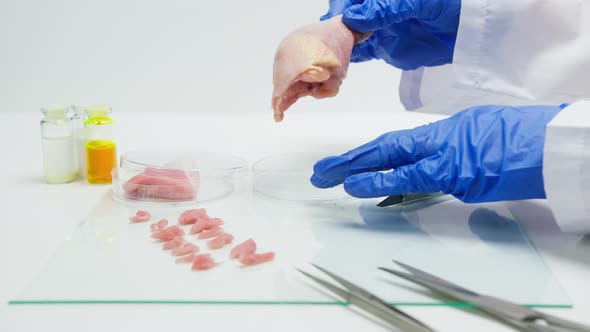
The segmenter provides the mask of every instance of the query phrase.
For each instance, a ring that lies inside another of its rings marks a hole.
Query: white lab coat
[[[424,112],[452,114],[472,106],[485,104],[524,105],[546,104],[557,105],[567,102],[572,103],[558,114],[548,125],[544,150],[543,172],[545,191],[556,220],[562,229],[567,232],[590,233],[590,0],[463,0],[458,34],[454,54],[453,64],[403,72],[399,95],[406,109]]]

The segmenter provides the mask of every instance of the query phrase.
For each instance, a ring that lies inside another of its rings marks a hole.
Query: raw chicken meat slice
[[[194,253],[192,253],[190,254],[176,259],[176,263],[191,263],[195,260],[196,256]]]
[[[166,219],[162,219],[156,223],[150,225],[150,228],[152,232],[156,232],[161,230],[168,226],[168,220]]]
[[[196,255],[193,262],[192,269],[195,270],[206,270],[211,268],[215,266],[216,264],[211,256],[212,255],[208,253],[206,254]]]
[[[198,173],[175,170],[156,169],[147,167],[144,172],[132,177],[123,185],[123,189],[127,197],[135,199],[149,199],[153,198],[170,199],[194,199],[198,190]]]
[[[276,253],[272,252],[266,252],[268,253],[257,254],[255,253],[250,255],[240,256],[239,259],[240,263],[247,266],[254,265],[262,263],[273,260]]]
[[[153,238],[158,239],[161,241],[169,241],[180,235],[180,236],[184,235],[184,231],[177,226],[175,225],[174,225],[154,233],[150,236]]]
[[[273,82],[274,88],[272,96],[272,106],[274,110],[274,118],[276,122],[282,121],[286,110],[300,98],[310,95],[316,98],[323,98],[335,96],[338,92],[343,80],[346,76],[355,39],[355,35],[341,22],[341,16],[337,16],[327,20],[302,27],[292,32],[283,39],[275,54],[273,70]]]
[[[199,233],[204,230],[209,230],[216,227],[221,225],[224,223],[222,219],[218,218],[212,218],[210,219],[200,219],[196,222],[194,223],[189,232],[191,234],[195,234]]]
[[[133,216],[129,218],[130,220],[131,221],[136,223],[148,221],[151,217],[150,213],[146,211],[142,211],[140,210],[135,212],[137,213]]]
[[[249,239],[238,245],[231,249],[230,256],[232,259],[238,258],[242,256],[246,256],[255,253],[256,249],[256,244],[253,239]]]
[[[170,250],[178,247],[184,244],[185,242],[184,238],[181,236],[175,236],[173,239],[164,243],[163,248],[165,250]]]
[[[192,253],[197,253],[200,249],[198,246],[192,243],[185,243],[181,246],[177,247],[172,250],[172,255],[177,256],[183,256]]]
[[[198,238],[201,239],[206,239],[214,237],[222,233],[223,233],[223,228],[219,227],[214,227],[212,228],[207,230],[203,230],[199,235]]]
[[[234,237],[231,234],[227,233],[222,233],[208,242],[207,245],[210,250],[219,249],[226,245],[231,243],[232,242]]]
[[[204,207],[200,209],[191,209],[184,212],[178,217],[179,224],[183,225],[194,224],[197,220],[202,219],[209,219],[209,218]]]

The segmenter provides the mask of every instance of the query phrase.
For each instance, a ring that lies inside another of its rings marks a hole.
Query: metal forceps
[[[590,331],[590,327],[518,305],[514,303],[491,296],[482,295],[405,264],[398,262],[394,260],[395,263],[405,269],[408,273],[381,267],[379,269],[415,283],[459,301],[466,302],[471,304],[490,315],[495,316],[506,323],[523,331],[546,332],[564,332],[568,331],[573,332]]]
[[[311,264],[316,268],[329,276],[343,286],[344,289],[299,269],[300,272],[345,300],[349,303],[357,306],[369,313],[381,319],[402,331],[415,332],[431,332],[435,331],[423,323],[382,300],[369,292],[334,274],[314,264]]]

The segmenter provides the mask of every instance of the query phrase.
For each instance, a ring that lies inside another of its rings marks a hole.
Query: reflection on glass
[[[310,285],[295,269],[313,261],[397,304],[440,304],[439,300],[420,292],[416,285],[404,282],[376,269],[377,265],[393,267],[392,259],[399,260],[478,291],[495,295],[523,304],[568,305],[569,301],[507,210],[501,205],[467,205],[453,199],[383,209],[376,207],[376,201],[351,199],[335,202],[313,203],[288,202],[262,198],[248,190],[225,199],[209,203],[205,206],[210,215],[223,217],[226,230],[234,235],[236,244],[252,237],[257,241],[260,252],[273,250],[278,254],[272,263],[246,268],[227,256],[231,247],[212,252],[219,266],[204,273],[191,271],[190,266],[174,263],[174,257],[150,238],[149,223],[131,224],[128,219],[140,206],[126,206],[113,202],[109,193],[56,253],[46,267],[18,296],[15,303],[230,303],[267,304],[319,303],[337,304],[341,301]],[[149,207],[154,220],[166,218],[173,222],[186,207],[170,206],[160,209]],[[205,241],[186,236],[206,251]]]
[[[397,209],[383,209],[375,207],[372,201],[358,205],[355,218],[350,206],[343,205],[341,215],[349,216],[337,222],[318,222],[313,224],[314,234],[324,246],[314,259],[314,263],[324,267],[360,285],[392,302],[416,301],[426,303],[434,300],[417,291],[416,286],[386,275],[376,269],[377,265],[395,267],[391,261],[395,259],[425,270],[472,289],[502,297],[524,304],[551,303],[556,299],[567,302],[562,290],[533,248],[517,223],[503,206],[498,204],[464,204],[456,200],[447,200],[438,203]]]

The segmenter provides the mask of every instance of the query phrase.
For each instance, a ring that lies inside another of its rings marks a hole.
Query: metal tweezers
[[[563,332],[568,331],[573,332],[590,331],[590,327],[531,309],[493,296],[482,295],[467,289],[408,265],[394,260],[394,262],[409,272],[409,273],[398,271],[383,267],[378,268],[412,282],[416,283],[455,300],[468,303],[478,308],[482,311],[520,330],[526,331],[543,332]]]
[[[402,331],[417,332],[433,332],[434,330],[418,320],[400,310],[360,287],[316,265],[311,264],[316,268],[329,276],[343,286],[345,290],[324,280],[299,269],[299,271],[319,284],[336,294],[350,304],[355,305],[367,312],[379,318]]]
[[[531,309],[493,296],[482,295],[405,264],[393,261],[410,273],[398,271],[383,267],[378,268],[382,270],[418,284],[452,299],[470,304],[514,327],[522,331],[541,332],[590,332],[590,327]],[[402,331],[417,332],[430,332],[434,330],[422,322],[398,309],[375,295],[321,267],[311,264],[345,287],[345,290],[307,272],[297,269],[302,273],[348,302],[381,319]]]

